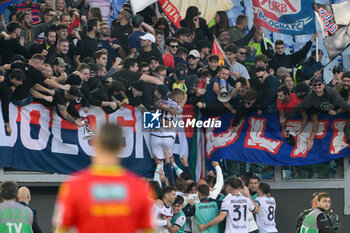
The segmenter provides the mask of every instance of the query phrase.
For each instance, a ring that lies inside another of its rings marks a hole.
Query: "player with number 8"
[[[256,216],[256,221],[259,229],[259,233],[276,233],[278,232],[276,228],[275,217],[276,204],[275,200],[270,194],[270,186],[266,183],[260,183],[259,186],[258,192],[258,196],[255,200],[256,204],[257,202],[259,206],[259,212]]]

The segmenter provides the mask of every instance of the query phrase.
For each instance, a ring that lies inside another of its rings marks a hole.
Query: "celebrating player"
[[[229,184],[233,190],[231,192],[232,196],[224,200],[219,215],[209,222],[209,223],[198,226],[201,233],[208,228],[215,225],[221,223],[226,217],[226,224],[225,233],[235,232],[238,233],[248,233],[248,222],[247,211],[250,211],[256,214],[259,210],[258,204],[254,202],[250,196],[249,192],[247,188],[243,189],[242,182],[238,179],[233,179]],[[243,194],[243,196],[239,194]]]
[[[258,196],[255,200],[256,204],[257,202],[259,206],[259,212],[256,216],[256,218],[259,230],[259,233],[277,233],[276,225],[275,221],[275,217],[276,203],[274,198],[270,196],[270,186],[266,183],[260,183],[259,186],[258,192]]]

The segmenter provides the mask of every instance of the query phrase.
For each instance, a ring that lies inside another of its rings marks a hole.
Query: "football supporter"
[[[290,92],[287,86],[283,85],[278,88],[277,93],[277,111],[279,112],[279,116],[282,132],[286,137],[290,135],[287,134],[289,134],[286,130],[286,121],[285,114],[289,112],[295,107],[302,101],[301,99],[297,98],[295,94]],[[305,111],[302,111],[301,114],[303,117],[302,125],[301,125],[300,129],[297,133],[298,136],[304,129],[307,122],[307,115]]]
[[[137,231],[153,232],[151,212],[152,205],[151,200],[151,194],[146,182],[142,180],[137,176],[120,166],[120,160],[117,155],[123,144],[122,128],[114,124],[107,124],[101,127],[94,141],[95,150],[96,156],[92,157],[92,165],[85,169],[74,174],[72,178],[62,184],[58,195],[56,207],[53,218],[53,225],[58,233],[67,232],[72,228],[76,228],[80,232],[102,233],[109,232],[128,232],[133,233]],[[169,208],[172,202],[169,202]],[[174,192],[174,198],[175,200],[175,189]]]

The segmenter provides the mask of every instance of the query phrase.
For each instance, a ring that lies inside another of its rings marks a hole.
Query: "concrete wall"
[[[344,189],[314,190],[309,189],[307,190],[272,190],[271,194],[275,197],[277,203],[276,220],[278,229],[280,233],[295,233],[296,218],[301,211],[309,207],[311,197],[314,192],[326,191],[331,195],[332,201],[332,206],[335,212],[339,214],[342,226],[339,233],[350,233],[350,216],[344,216]],[[32,194],[32,199],[31,206],[37,209],[39,224],[44,233],[52,232],[51,222],[56,195],[58,188],[56,187],[30,187]]]

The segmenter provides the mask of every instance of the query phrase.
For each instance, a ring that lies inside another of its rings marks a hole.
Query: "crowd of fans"
[[[310,58],[306,57],[317,35],[313,35],[303,48],[289,55],[285,54],[286,46],[282,40],[277,40],[274,44],[264,37],[264,30],[253,26],[246,34],[248,19],[245,15],[238,15],[235,26],[230,26],[226,12],[218,10],[212,22],[205,22],[196,6],[187,8],[186,16],[180,23],[181,27],[173,33],[166,18],[156,17],[152,6],[133,17],[131,4],[125,3],[110,27],[109,20],[109,1],[85,1],[83,6],[68,4],[62,0],[57,0],[54,7],[50,1],[35,3],[30,0],[25,0],[20,4],[10,7],[9,18],[1,17],[0,59],[0,94],[3,118],[8,135],[12,132],[9,122],[9,103],[22,106],[35,102],[54,107],[60,117],[81,127],[84,121],[76,106],[80,104],[87,115],[91,106],[101,106],[106,113],[111,113],[129,104],[145,111],[161,110],[163,118],[170,121],[177,115],[185,104],[193,105],[201,109],[202,113],[209,116],[230,112],[234,113],[233,130],[238,130],[241,121],[248,113],[267,114],[280,114],[281,131],[286,138],[291,138],[286,128],[286,120],[297,114],[302,114],[302,125],[297,134],[302,133],[309,117],[314,121],[308,149],[312,148],[318,127],[318,114],[322,112],[334,115],[344,112],[350,113],[350,74],[339,65],[333,68],[334,78],[326,86],[322,76],[322,51],[313,50]],[[158,215],[173,217],[156,221],[162,232],[192,232],[192,228],[208,232],[218,232],[221,227],[218,223],[224,220],[227,214],[242,213],[237,209],[231,210],[227,203],[235,201],[236,196],[243,195],[237,203],[247,202],[245,213],[252,211],[257,214],[257,226],[252,214],[244,215],[244,225],[236,225],[245,229],[249,219],[249,232],[277,232],[274,223],[275,200],[269,196],[269,185],[258,182],[259,178],[254,176],[234,178],[224,183],[220,166],[217,162],[212,163],[217,173],[210,173],[206,178],[195,183],[191,174],[186,156],[182,159],[184,171],[175,163],[172,152],[176,134],[171,131],[153,131],[151,141],[157,166],[153,185],[161,202],[156,207]],[[226,60],[224,65],[219,65],[219,57],[210,51],[215,37],[225,52]],[[230,94],[230,100],[223,102],[217,100],[224,86]],[[259,212],[259,207],[264,208],[265,197],[273,208]],[[272,224],[266,227],[264,221],[266,216]],[[226,219],[226,226],[231,226],[230,221],[241,220]],[[227,201],[221,202],[227,194],[231,194]]]
[[[168,99],[168,95],[174,88],[184,91],[184,97],[179,105],[190,104],[198,107],[205,115],[214,115],[229,112],[236,114],[232,126],[236,131],[241,120],[247,113],[272,114],[279,112],[282,131],[285,137],[290,137],[285,125],[286,119],[300,112],[303,117],[303,123],[298,135],[302,132],[309,116],[314,122],[312,138],[314,137],[318,127],[317,113],[324,112],[334,115],[345,111],[349,113],[349,86],[350,72],[343,72],[341,65],[333,68],[334,78],[326,87],[322,75],[322,51],[313,50],[310,58],[306,57],[317,35],[313,35],[309,42],[297,52],[286,55],[286,46],[282,40],[275,41],[274,45],[264,37],[264,30],[253,26],[248,33],[244,34],[248,24],[248,18],[244,15],[238,15],[235,26],[230,26],[226,12],[218,11],[212,22],[207,23],[200,15],[198,8],[194,6],[188,7],[186,15],[174,35],[166,18],[162,17],[157,18],[151,6],[133,17],[130,3],[124,4],[117,17],[109,26],[105,2],[85,1],[84,6],[66,5],[66,1],[56,1],[56,6],[52,6],[49,0],[37,4],[29,0],[25,0],[22,4],[11,6],[8,20],[1,17],[3,30],[0,39],[1,65],[0,96],[2,100],[2,111],[7,133],[11,133],[8,106],[10,102],[21,107],[34,101],[49,106],[54,106],[59,116],[77,125],[82,127],[81,117],[75,106],[81,104],[86,114],[90,105],[101,106],[108,114],[128,104],[150,111],[158,109],[161,102]],[[226,54],[225,65],[219,65],[219,57],[209,52],[215,36]],[[226,88],[231,95],[230,100],[223,103],[218,100],[218,96],[221,92],[220,80],[226,80]],[[308,148],[312,147],[311,139]]]

